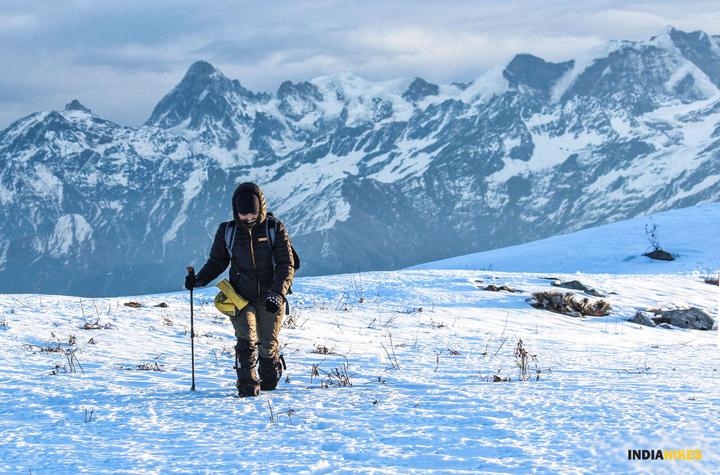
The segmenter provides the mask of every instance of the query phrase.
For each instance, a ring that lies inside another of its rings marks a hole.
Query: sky
[[[491,68],[501,66],[518,53],[530,53],[552,61],[567,60],[610,39],[641,40],[660,33],[669,25],[685,31],[701,30],[714,35],[720,34],[720,1],[648,1],[588,0],[581,2],[561,0],[511,0],[501,1],[461,0],[425,1],[393,0],[333,1],[276,0],[254,1],[232,0],[194,1],[183,0],[123,1],[51,0],[0,0],[0,99],[0,129],[34,111],[60,109],[75,97],[99,115],[124,125],[140,125],[148,118],[157,102],[179,81],[194,60],[208,60],[231,78],[256,91],[274,92],[283,80],[299,81],[348,71],[373,81],[418,76],[436,83],[469,82]]]

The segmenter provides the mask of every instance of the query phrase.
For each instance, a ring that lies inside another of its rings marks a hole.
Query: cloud
[[[35,27],[37,20],[36,16],[20,13],[9,13],[4,15],[0,15],[0,32],[5,35],[8,35]]]
[[[60,108],[74,96],[105,117],[130,126],[142,123],[160,98],[177,83],[193,60],[206,59],[253,90],[274,91],[283,80],[297,81],[340,72],[352,72],[372,80],[420,76],[435,82],[469,81],[506,62],[516,53],[527,52],[555,61],[567,60],[611,38],[642,39],[660,32],[668,23],[687,31],[699,29],[715,35],[720,24],[720,7],[717,2],[693,1],[688,2],[589,0],[580,4],[567,0],[513,0],[504,2],[449,0],[444,2],[388,1],[217,0],[211,3],[188,0],[171,0],[108,2],[38,0],[34,1],[6,0],[0,17],[0,60],[5,68],[0,80],[0,128],[33,111]]]

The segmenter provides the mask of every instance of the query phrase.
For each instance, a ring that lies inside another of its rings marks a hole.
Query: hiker
[[[296,264],[288,234],[284,225],[267,211],[264,195],[256,183],[244,182],[237,187],[232,197],[233,221],[221,223],[216,233],[207,262],[193,279],[192,274],[187,275],[185,285],[187,289],[206,286],[222,273],[230,263],[229,282],[238,295],[249,302],[240,310],[236,310],[230,317],[237,340],[235,364],[237,375],[237,389],[240,397],[257,396],[261,390],[272,390],[276,388],[282,374],[284,361],[279,353],[279,334],[286,307],[286,298],[293,280]],[[257,372],[256,368],[259,347],[259,364]],[[229,226],[235,228],[234,236]],[[226,235],[230,241],[226,243]]]

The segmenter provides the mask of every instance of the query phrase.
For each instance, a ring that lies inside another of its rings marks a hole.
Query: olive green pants
[[[259,344],[259,352],[261,357],[277,359],[279,353],[279,335],[286,307],[282,305],[280,310],[276,314],[272,314],[267,311],[263,305],[256,306],[250,303],[230,318],[233,325],[235,335],[238,341],[243,340],[248,342],[252,346]]]

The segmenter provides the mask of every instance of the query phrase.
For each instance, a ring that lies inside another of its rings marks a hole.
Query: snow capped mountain
[[[207,182],[210,168],[185,139],[157,128],[127,128],[99,118],[74,100],[63,111],[33,114],[16,122],[3,132],[0,141],[5,157],[0,175],[3,229],[2,259],[3,285],[13,291],[20,292],[33,287],[47,292],[87,287],[90,293],[106,292],[122,282],[131,282],[136,272],[156,262],[183,223],[191,201],[200,190],[193,183]]]
[[[230,80],[206,61],[198,61],[191,66],[180,83],[158,103],[145,125],[151,127],[157,127],[173,131],[195,143],[198,148],[207,152],[226,167],[244,163],[250,163],[250,144],[247,138],[252,135],[257,107],[268,101],[270,96],[263,93],[254,93],[245,88],[236,80]]]
[[[143,128],[129,128],[101,119],[74,100],[64,111],[39,113],[23,118],[0,133],[0,199],[5,226],[0,234],[0,290],[118,294],[178,288],[186,265],[203,261],[218,222],[228,218],[230,196],[237,181],[254,180],[265,189],[271,209],[289,226],[304,263],[303,274],[396,268],[455,255],[515,244],[640,215],[720,199],[720,38],[700,32],[686,33],[671,28],[645,41],[612,41],[569,61],[554,63],[523,53],[472,82],[437,85],[416,77],[374,83],[345,72],[298,83],[284,82],[274,94],[252,92],[203,60],[193,64],[177,86],[160,101]]]

